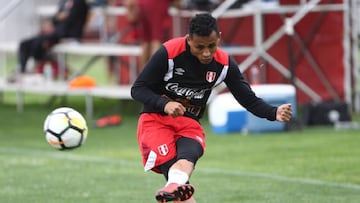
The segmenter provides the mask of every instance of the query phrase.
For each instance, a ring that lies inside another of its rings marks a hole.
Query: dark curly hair
[[[219,34],[219,30],[218,26],[217,21],[211,14],[207,13],[199,13],[201,14],[196,14],[191,20],[189,26],[189,34],[191,38],[194,34],[195,34],[199,36],[209,36],[214,30],[218,36]]]

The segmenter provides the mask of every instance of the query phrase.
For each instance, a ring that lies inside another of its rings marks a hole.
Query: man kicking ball
[[[175,38],[164,43],[150,59],[132,86],[131,93],[132,97],[143,104],[143,108],[139,117],[137,133],[139,147],[142,154],[145,171],[151,170],[164,175],[168,183],[156,193],[155,198],[158,202],[167,202],[171,201],[178,202],[195,203],[194,195],[194,187],[190,184],[189,180],[197,162],[205,150],[205,133],[199,121],[203,116],[208,99],[213,88],[223,82],[241,105],[256,116],[273,121],[288,122],[293,114],[291,104],[283,104],[277,107],[273,106],[256,96],[243,76],[234,60],[219,47],[221,34],[216,21],[209,13],[201,13],[192,18],[189,25],[189,32],[185,37]]]

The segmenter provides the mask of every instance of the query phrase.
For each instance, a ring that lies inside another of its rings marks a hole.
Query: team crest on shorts
[[[168,154],[169,150],[167,145],[165,144],[158,146],[158,150],[160,155],[165,156]]]
[[[212,82],[215,80],[216,72],[210,71],[209,70],[206,74],[206,80],[211,83]]]

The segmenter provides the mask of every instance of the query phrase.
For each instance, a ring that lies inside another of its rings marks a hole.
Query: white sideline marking
[[[317,185],[331,187],[337,187],[353,189],[360,190],[360,185],[356,184],[348,183],[341,183],[326,181],[314,179],[302,178],[290,177],[273,174],[254,172],[250,172],[238,171],[222,169],[208,168],[201,168],[203,169],[198,169],[202,171],[201,172],[213,174],[215,173],[220,174],[238,176],[246,177],[263,178],[275,180],[277,181],[290,182],[302,184]]]
[[[298,183],[300,184],[317,185],[331,187],[337,187],[351,189],[360,190],[360,185],[356,184],[348,183],[341,183],[325,181],[314,179],[300,178],[296,178],[284,176],[273,174],[253,172],[248,172],[231,170],[212,168],[203,168],[195,170],[203,173],[214,174],[218,174],[242,177],[250,177],[259,178],[270,179],[278,181]],[[26,149],[18,148],[0,147],[0,153],[5,153],[10,154],[12,153],[24,155],[40,157],[48,157],[53,158],[64,159],[74,161],[95,162],[111,164],[117,164],[131,166],[137,166],[141,167],[141,165],[131,161],[120,159],[114,159],[101,157],[78,155],[70,154],[66,152],[52,152],[41,150]]]
[[[32,156],[53,158],[62,159],[73,161],[92,162],[111,164],[115,164],[131,166],[139,166],[142,164],[136,164],[135,162],[119,159],[113,159],[101,157],[89,156],[71,154],[71,152],[69,151],[57,151],[51,152],[43,150],[25,149],[20,148],[0,147],[0,153],[16,154]]]

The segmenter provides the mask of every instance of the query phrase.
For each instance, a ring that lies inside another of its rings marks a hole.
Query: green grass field
[[[28,99],[23,113],[17,113],[13,94],[6,94],[0,106],[0,203],[138,203],[155,202],[154,194],[165,182],[162,176],[149,172],[145,173],[142,168],[140,155],[136,141],[136,132],[137,106],[110,100],[95,99],[96,117],[111,113],[122,113],[124,122],[118,126],[103,128],[95,128],[89,119],[89,137],[83,147],[70,151],[57,151],[46,142],[42,131],[44,119],[49,112],[60,105],[59,101],[49,106],[43,105],[47,98],[33,97],[30,103]],[[330,127],[321,127],[305,128],[298,131],[251,135],[234,134],[221,136],[213,134],[206,117],[203,122],[207,135],[207,151],[199,162],[190,182],[196,187],[195,196],[198,203],[343,203],[360,203],[360,132],[356,130],[347,130],[337,131]],[[83,98],[70,97],[66,103],[83,113]]]

